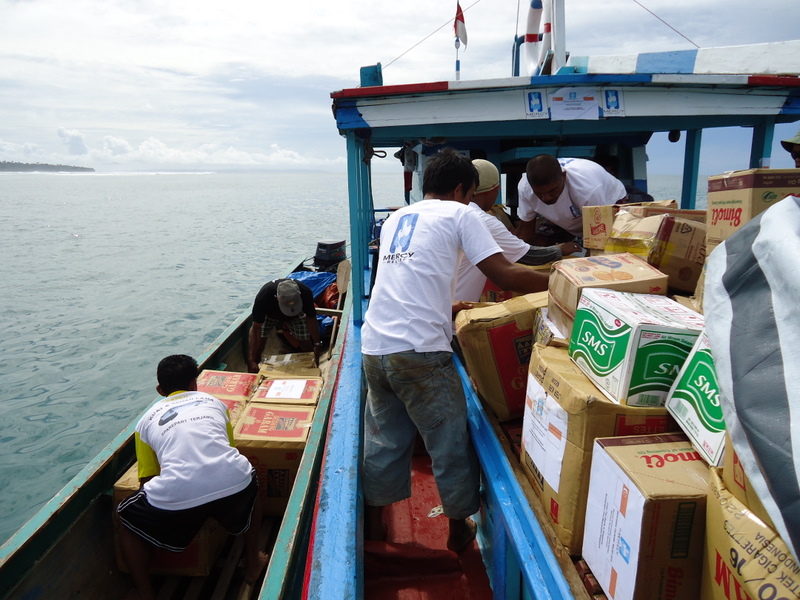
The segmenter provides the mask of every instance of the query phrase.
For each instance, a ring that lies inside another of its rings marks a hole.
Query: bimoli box
[[[459,311],[455,322],[457,339],[461,347],[470,377],[484,403],[491,409],[501,422],[522,416],[524,411],[525,390],[533,336],[532,330],[536,311],[547,304],[547,292],[541,292],[517,297],[495,305]]]
[[[677,202],[673,199],[636,204],[592,206],[582,206],[583,244],[585,248],[596,250],[604,250],[608,238],[611,233],[615,216],[622,210],[630,211],[634,207],[641,207],[645,213],[650,208],[658,208],[666,210],[677,210]]]
[[[672,387],[669,392],[666,403],[666,407],[706,461],[713,466],[720,466],[724,449],[725,427],[721,406],[717,377],[708,337],[704,330],[698,337]]]
[[[321,372],[315,362],[313,352],[307,352],[305,353],[297,353],[278,355],[274,355],[263,357],[259,367],[259,376],[269,379],[310,378],[320,378]]]
[[[588,288],[605,288],[638,293],[667,294],[668,277],[644,260],[630,253],[617,254],[567,259],[555,263],[553,272],[550,277],[548,292],[548,317],[562,333],[570,336],[575,315],[582,290]]]
[[[210,370],[205,370],[200,373],[197,382],[198,390],[219,398],[223,398],[248,400],[252,395],[260,375],[253,373],[246,373],[226,371]]]
[[[605,438],[597,439],[593,450],[587,509],[582,555],[607,596],[616,600],[662,600],[666,599],[699,600],[705,527],[705,515],[709,473],[707,466],[683,434],[660,435]]]
[[[586,289],[581,297],[569,346],[569,355],[583,372],[613,401],[634,406],[655,406],[664,404],[671,387],[704,325],[703,316],[664,296],[645,294],[634,294],[602,289]]]
[[[246,408],[234,430],[234,439],[240,452],[250,460],[257,472],[259,483],[259,493],[265,514],[270,515],[282,515],[288,502],[314,415],[315,408],[311,406],[268,404],[259,402],[251,402]]]
[[[800,195],[800,173],[795,169],[748,169],[709,177],[707,201],[707,242],[709,247],[714,247],[723,241],[751,219],[788,195]]]
[[[701,595],[702,600],[757,600],[764,599],[785,600],[800,599],[800,565],[777,533],[761,520],[725,488],[718,469],[711,467],[709,491],[707,502],[706,541],[704,553]]]
[[[768,526],[774,529],[774,525],[761,501],[753,489],[744,471],[743,465],[733,447],[730,435],[726,432],[725,437],[722,472],[723,486],[734,495],[745,507],[749,509]]]
[[[205,576],[210,573],[220,552],[228,537],[227,532],[213,519],[208,519],[188,547],[183,551],[178,553],[153,547],[149,568],[151,573],[158,574],[186,576]],[[117,564],[120,570],[126,573],[130,572],[121,553],[118,536],[118,527],[123,527],[116,512],[116,508],[122,500],[139,490],[138,463],[134,463],[113,486],[113,502],[114,542]]]
[[[528,381],[523,429],[522,467],[536,494],[530,501],[540,503],[548,514],[560,542],[573,554],[581,553],[592,450],[595,438],[604,437],[663,433],[678,430],[664,407],[647,408],[626,406],[609,401],[570,359],[565,349],[537,344],[533,350]]]
[[[262,402],[282,404],[316,405],[324,382],[320,377],[313,379],[266,379],[259,385],[251,399],[252,402]]]

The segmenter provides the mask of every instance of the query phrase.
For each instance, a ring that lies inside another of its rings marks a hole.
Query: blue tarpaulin
[[[329,285],[336,281],[336,274],[329,272],[303,271],[290,273],[288,277],[301,282],[310,288],[315,298],[325,291]]]

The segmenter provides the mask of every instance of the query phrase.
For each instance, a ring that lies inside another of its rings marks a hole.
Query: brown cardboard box
[[[259,377],[256,373],[244,373],[228,371],[209,370],[205,370],[200,373],[197,380],[198,390],[219,398],[239,399],[247,401],[252,395]]]
[[[788,195],[800,195],[800,173],[795,169],[748,169],[709,177],[707,201],[708,208],[707,219],[707,244],[710,251],[751,219]]]
[[[581,552],[592,449],[595,438],[628,435],[655,434],[678,430],[663,407],[633,407],[613,403],[590,381],[570,359],[566,349],[537,345],[533,348],[527,387],[523,435],[522,466],[537,496],[529,501],[541,503],[551,520],[558,539],[573,555]]]
[[[291,379],[266,379],[259,385],[251,399],[252,402],[261,402],[277,404],[295,404],[316,406],[324,383],[322,378],[301,379],[295,378]]]
[[[522,416],[524,409],[526,381],[533,337],[532,330],[536,311],[547,304],[547,291],[517,297],[498,304],[461,311],[456,317],[456,335],[462,350],[468,371],[479,395],[501,422]]]
[[[241,398],[236,398],[218,397],[219,400],[225,404],[229,412],[231,425],[234,427],[238,421],[247,403],[247,401]]]
[[[523,295],[512,291],[502,290],[494,284],[491,280],[487,279],[486,283],[479,299],[481,303],[499,303]],[[538,271],[550,273],[553,263],[548,263],[544,265],[519,265]]]
[[[542,307],[535,312],[533,329],[534,333],[534,342],[544,345],[550,345],[564,348],[568,347],[569,341],[563,332],[559,331],[553,322],[547,317],[547,307]]]
[[[753,489],[744,471],[743,465],[733,447],[730,435],[726,432],[725,437],[722,470],[722,477],[725,488],[733,494],[744,506],[750,510],[769,527],[774,529],[774,525],[761,501]]]
[[[205,576],[210,573],[221,550],[227,540],[228,534],[215,520],[209,518],[188,547],[180,553],[154,548],[150,562],[150,573],[157,574],[188,576]],[[138,490],[140,486],[138,476],[138,463],[134,463],[113,486],[113,498],[114,544],[118,568],[126,574],[129,570],[121,553],[118,536],[118,528],[122,527],[116,509],[120,502]]]
[[[659,600],[670,598],[685,600],[699,599],[709,473],[708,467],[683,434],[598,438],[593,450],[587,510],[582,556],[608,597],[617,600]]]
[[[668,276],[632,253],[617,254],[567,259],[555,263],[553,272],[550,277],[548,295],[548,316],[560,331],[569,336],[571,331],[582,288],[587,287],[605,288],[636,293],[667,294]]]
[[[651,209],[657,208],[672,211],[677,210],[677,204],[675,200],[663,200],[646,203],[617,205],[590,206],[582,207],[583,239],[583,246],[588,249],[599,250],[604,250],[607,239],[611,233],[614,219],[620,210],[631,210],[635,207],[641,207],[642,213],[646,213]],[[643,214],[639,216],[649,216]]]
[[[295,479],[315,410],[313,406],[266,404],[259,402],[251,402],[246,408],[234,430],[234,439],[240,452],[247,457],[256,469],[259,481],[259,492],[265,515],[283,515]]]
[[[706,537],[701,588],[701,599],[706,600],[757,600],[764,599],[783,600],[800,599],[800,564],[791,554],[779,535],[746,507],[724,486],[718,469],[712,467],[707,504]]]

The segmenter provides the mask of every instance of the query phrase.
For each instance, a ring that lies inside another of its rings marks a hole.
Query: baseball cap
[[[791,138],[781,141],[781,145],[786,151],[791,152],[793,151],[793,145],[800,145],[800,131],[798,131],[797,135]]]
[[[475,191],[475,194],[486,192],[494,189],[499,186],[499,172],[495,165],[489,161],[482,159],[476,159],[472,161],[479,174],[479,181]]]
[[[278,283],[276,295],[281,312],[288,317],[294,317],[298,315],[302,312],[302,301],[299,287],[296,281],[291,279],[286,279]]]

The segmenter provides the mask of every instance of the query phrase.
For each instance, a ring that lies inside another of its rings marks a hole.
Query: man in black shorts
[[[153,546],[177,552],[186,548],[209,517],[215,518],[231,535],[245,534],[245,582],[253,585],[268,559],[257,547],[262,514],[256,474],[248,460],[235,448],[228,410],[220,400],[197,390],[198,365],[193,358],[183,355],[165,357],[157,366],[158,393],[164,396],[145,413],[136,426],[135,438],[140,490],[121,502],[117,509],[122,525],[119,532],[121,549],[141,599],[148,600],[154,597],[148,570],[150,551]]]

